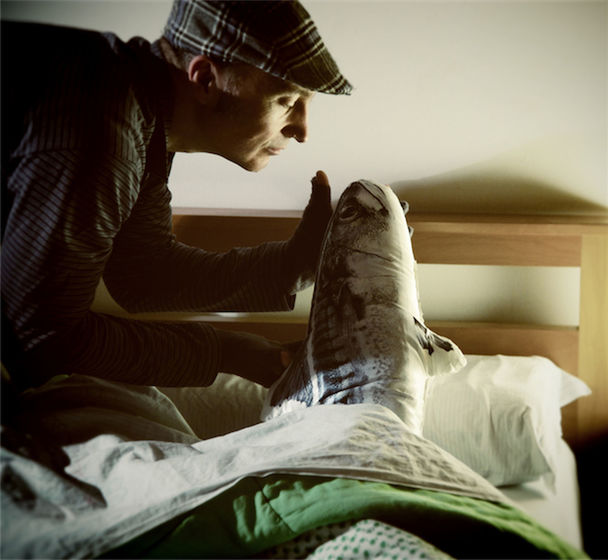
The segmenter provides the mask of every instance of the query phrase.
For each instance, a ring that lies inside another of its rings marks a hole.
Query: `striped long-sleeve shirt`
[[[282,266],[286,245],[280,242],[217,254],[179,244],[171,233],[170,194],[167,185],[172,156],[167,150],[166,132],[171,111],[172,93],[171,77],[156,45],[137,38],[125,43],[113,35],[66,28],[5,22],[2,26],[2,276],[3,359],[24,384],[37,383],[53,374],[76,372],[131,383],[167,385],[205,385],[212,382],[219,367],[220,351],[217,336],[211,325],[195,322],[147,322],[95,313],[90,310],[96,287],[102,275],[111,295],[128,311],[288,310],[294,299],[287,293]]]

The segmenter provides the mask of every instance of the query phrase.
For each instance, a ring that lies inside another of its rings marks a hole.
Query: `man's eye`
[[[290,98],[281,98],[279,101],[280,104],[288,110],[289,110],[293,109],[296,103],[297,102]]]

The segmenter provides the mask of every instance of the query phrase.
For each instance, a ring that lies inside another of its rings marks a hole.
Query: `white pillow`
[[[497,486],[523,483],[545,475],[549,484],[554,483],[557,447],[562,437],[560,408],[582,396],[590,394],[590,389],[583,381],[567,373],[546,358],[536,356],[528,357],[496,355],[492,356],[467,355],[467,366],[456,373],[428,378],[423,435],[449,452]]]
[[[264,400],[268,390],[260,385],[234,375],[223,373],[219,373],[214,383],[208,387],[184,387],[158,388],[171,399],[196,435],[202,439],[207,439],[235,431],[258,423]]]

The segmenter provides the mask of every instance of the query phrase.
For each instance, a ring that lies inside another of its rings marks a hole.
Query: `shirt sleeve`
[[[78,150],[58,150],[24,155],[7,183],[12,206],[4,231],[2,267],[2,308],[25,356],[21,370],[35,384],[57,373],[81,373],[129,383],[156,385],[207,385],[213,382],[221,359],[217,334],[209,324],[194,322],[139,321],[90,311],[96,287],[105,269],[112,293],[124,307],[134,311],[145,310],[248,308],[250,300],[257,309],[269,305],[287,309],[294,302],[280,293],[281,242],[260,248],[215,255],[177,243],[170,231],[170,210],[166,185],[160,180],[147,190],[151,177],[141,185],[138,170],[120,158],[111,156],[83,159]]]
[[[170,194],[163,177],[148,176],[144,187],[127,222],[118,235],[104,273],[104,281],[114,299],[130,312],[169,311],[242,311],[246,312],[267,311],[284,311],[292,309],[295,299],[290,293],[284,269],[286,242],[269,242],[256,247],[239,247],[224,253],[209,252],[177,242],[171,230]]]

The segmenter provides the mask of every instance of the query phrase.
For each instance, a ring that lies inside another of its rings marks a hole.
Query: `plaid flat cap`
[[[297,0],[231,1],[175,0],[163,34],[175,46],[197,54],[204,54],[224,61],[246,63],[277,77],[287,80],[307,89],[330,94],[350,94],[352,87],[340,72],[337,65],[325,46],[310,15]]]

